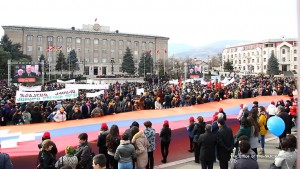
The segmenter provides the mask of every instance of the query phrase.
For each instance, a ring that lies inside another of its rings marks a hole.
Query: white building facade
[[[232,46],[225,48],[222,53],[222,66],[228,59],[233,63],[234,71],[244,73],[256,74],[263,73],[267,73],[268,60],[273,52],[279,63],[279,70],[283,72],[286,71],[291,71],[293,72],[297,70],[297,61],[298,57],[297,52],[298,54],[297,47],[297,39],[271,39],[269,40],[261,41],[261,42]]]

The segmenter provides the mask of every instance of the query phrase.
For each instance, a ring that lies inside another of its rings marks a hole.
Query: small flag
[[[152,50],[149,50],[148,52],[151,56],[152,54]]]
[[[165,48],[164,52],[165,50],[165,54],[167,54],[167,50]]]
[[[61,51],[62,50],[62,46],[61,46],[57,48],[57,51]]]
[[[157,50],[156,54],[157,52],[157,56],[159,54],[159,50]]]

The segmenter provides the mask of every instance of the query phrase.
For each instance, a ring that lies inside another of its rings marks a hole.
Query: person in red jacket
[[[290,106],[290,110],[289,114],[295,126],[296,129],[297,127],[297,104],[294,102],[292,106]]]

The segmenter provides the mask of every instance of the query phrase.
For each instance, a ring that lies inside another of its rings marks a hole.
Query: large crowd
[[[188,106],[227,99],[240,98],[248,98],[260,96],[281,95],[287,95],[291,97],[286,102],[282,100],[271,102],[267,109],[254,102],[252,108],[244,103],[241,108],[237,118],[240,122],[240,128],[236,136],[233,136],[232,130],[226,126],[226,114],[222,108],[214,114],[211,122],[205,123],[202,116],[197,117],[198,123],[192,116],[189,120],[188,133],[190,140],[190,152],[194,153],[196,163],[201,163],[202,168],[212,168],[212,164],[218,159],[221,168],[228,168],[228,161],[234,160],[231,165],[237,168],[244,168],[257,165],[257,154],[264,155],[265,136],[267,132],[266,124],[268,117],[277,116],[284,120],[286,127],[279,139],[280,156],[276,157],[273,165],[292,168],[296,160],[294,161],[296,140],[291,133],[291,129],[295,123],[297,116],[297,100],[293,96],[298,94],[297,89],[297,82],[295,78],[280,78],[255,77],[251,76],[237,79],[234,83],[224,86],[217,81],[203,86],[200,82],[188,83],[181,82],[177,85],[166,82],[140,83],[122,83],[110,84],[108,89],[100,97],[86,98],[86,92],[95,92],[99,90],[80,90],[78,98],[65,100],[24,103],[15,103],[15,96],[18,86],[8,86],[4,81],[0,87],[1,93],[1,106],[0,117],[1,125],[17,125],[47,122],[59,122],[67,120],[90,118],[138,110],[173,108],[183,106]],[[100,155],[94,155],[88,142],[88,137],[87,133],[81,133],[78,137],[80,144],[77,148],[70,146],[66,147],[65,156],[56,158],[57,150],[55,143],[51,140],[49,131],[44,133],[42,143],[38,146],[41,150],[38,159],[40,168],[52,168],[66,166],[73,168],[99,167],[114,168],[154,168],[154,162],[153,152],[155,148],[155,131],[152,127],[151,121],[145,121],[143,125],[147,128],[143,131],[139,129],[139,123],[135,122],[120,136],[118,125],[112,125],[109,129],[106,123],[102,123],[97,144]],[[160,132],[161,143],[162,163],[167,163],[169,145],[171,141],[171,131],[168,121],[165,121]],[[64,88],[64,84],[55,83],[43,85],[43,91],[50,91]],[[135,93],[137,88],[144,88],[145,92],[140,94]],[[285,155],[294,157],[285,159]],[[235,157],[230,155],[234,151]],[[257,150],[260,143],[260,151]]]

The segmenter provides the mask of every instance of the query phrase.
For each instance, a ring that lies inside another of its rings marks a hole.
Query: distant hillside
[[[244,43],[248,43],[251,41],[241,40],[222,40],[224,41],[219,41],[206,45],[203,46],[190,49],[183,52],[179,52],[174,54],[176,58],[183,58],[185,57],[194,58],[206,60],[209,55],[215,55],[219,53],[222,53],[223,49],[229,46],[230,45],[235,45]]]
[[[185,44],[182,44],[170,43],[168,47],[169,55],[172,55],[178,53],[184,52],[195,48],[194,46],[190,46]]]

